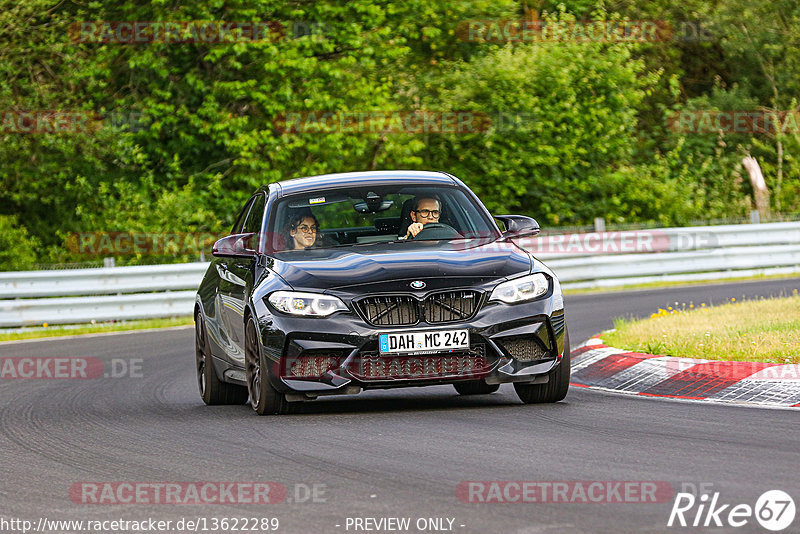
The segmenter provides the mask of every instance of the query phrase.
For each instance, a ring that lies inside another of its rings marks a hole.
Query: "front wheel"
[[[203,400],[206,405],[244,404],[247,399],[247,389],[241,386],[221,381],[214,368],[202,312],[198,312],[195,319],[196,371],[199,391]]]
[[[515,383],[514,387],[520,399],[526,404],[541,403],[554,403],[564,399],[568,392],[570,377],[570,350],[568,332],[565,331],[564,354],[559,365],[548,374],[549,379],[547,383],[541,384],[525,384]]]
[[[246,376],[251,407],[258,415],[279,414],[289,413],[289,403],[286,399],[285,395],[277,391],[269,382],[266,359],[261,348],[261,344],[258,337],[258,330],[254,319],[250,316],[246,325],[246,343],[245,352]]]

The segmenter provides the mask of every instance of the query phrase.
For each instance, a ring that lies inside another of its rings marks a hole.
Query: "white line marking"
[[[0,341],[0,346],[8,344],[36,342],[47,341],[57,341],[66,339],[98,337],[116,335],[123,335],[139,333],[166,331],[194,328],[194,324],[188,325],[160,328],[155,328],[106,332],[79,334],[63,336],[55,336],[39,338],[19,340]]]

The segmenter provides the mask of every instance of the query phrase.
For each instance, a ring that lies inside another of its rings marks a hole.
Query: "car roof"
[[[292,179],[272,184],[278,186],[278,196],[310,192],[328,189],[332,187],[350,187],[375,186],[398,184],[413,185],[458,185],[455,179],[447,173],[439,171],[391,170],[387,171],[372,171],[329,174]]]

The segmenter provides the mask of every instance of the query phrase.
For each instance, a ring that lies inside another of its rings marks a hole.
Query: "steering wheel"
[[[462,237],[462,235],[451,226],[443,223],[428,223],[423,226],[422,230],[415,236],[409,235],[409,239],[435,240],[454,239]]]

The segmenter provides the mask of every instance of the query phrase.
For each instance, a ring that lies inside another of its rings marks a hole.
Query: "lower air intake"
[[[525,362],[544,359],[548,357],[547,352],[536,339],[530,336],[515,336],[513,337],[505,338],[498,340],[508,354],[517,360]]]

